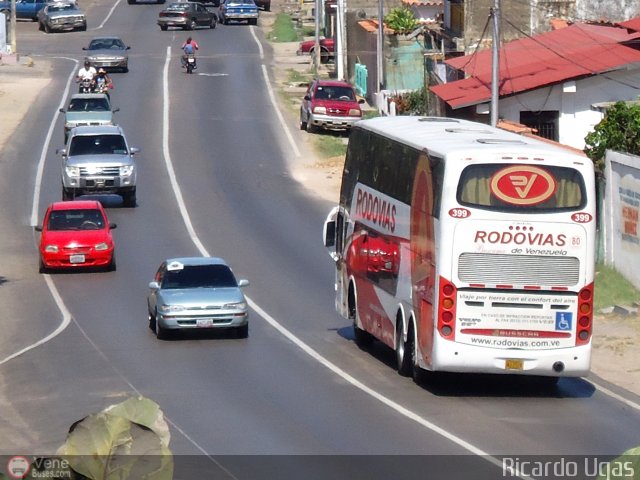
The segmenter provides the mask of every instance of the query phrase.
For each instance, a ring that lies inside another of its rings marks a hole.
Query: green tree
[[[605,116],[585,138],[586,146],[584,150],[587,156],[592,159],[596,167],[601,173],[604,169],[604,161],[606,150],[614,150],[619,152],[640,155],[640,104],[630,104],[620,101],[607,110]]]
[[[390,28],[399,33],[404,34],[409,33],[416,29],[420,24],[409,7],[396,7],[389,12],[387,16],[384,17],[384,23]]]

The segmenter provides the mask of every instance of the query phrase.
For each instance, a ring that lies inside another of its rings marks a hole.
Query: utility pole
[[[11,53],[15,55],[17,53],[16,34],[16,0],[11,0],[11,7],[10,24],[11,28],[10,35],[11,49]]]
[[[315,0],[315,35],[314,56],[313,60],[314,68],[314,76],[318,76],[319,69],[320,67],[321,55],[319,39],[320,33],[320,11],[322,3],[322,0]]]
[[[345,25],[345,17],[344,12],[346,0],[337,0],[337,41],[336,72],[338,80],[345,80],[345,45],[346,41],[345,34],[346,30]]]
[[[491,14],[493,22],[493,34],[492,57],[492,71],[491,94],[491,126],[497,126],[498,120],[499,81],[499,60],[500,38],[499,26],[500,24],[500,15],[499,0],[494,0],[494,6],[491,10]]]
[[[377,93],[379,94],[384,87],[384,68],[383,57],[384,35],[384,25],[383,4],[383,0],[378,0],[378,25],[377,48]]]

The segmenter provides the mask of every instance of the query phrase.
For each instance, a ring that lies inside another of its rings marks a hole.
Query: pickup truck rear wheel
[[[62,200],[65,201],[73,200],[75,196],[73,190],[69,190],[63,187],[62,192]]]
[[[134,189],[133,191],[127,192],[122,195],[123,199],[123,203],[125,207],[134,208],[136,205],[136,192]]]

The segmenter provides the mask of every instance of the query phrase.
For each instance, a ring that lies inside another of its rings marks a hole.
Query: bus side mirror
[[[332,259],[337,262],[339,260],[340,256],[336,249],[337,231],[337,219],[339,212],[339,207],[334,207],[328,215],[325,221],[323,229],[323,243]]]
[[[325,223],[324,234],[324,243],[325,247],[335,247],[336,223],[335,221]]]

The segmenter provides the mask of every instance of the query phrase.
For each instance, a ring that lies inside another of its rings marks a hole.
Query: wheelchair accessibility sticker
[[[568,312],[556,312],[555,325],[555,331],[570,331],[572,328],[572,313]]]

